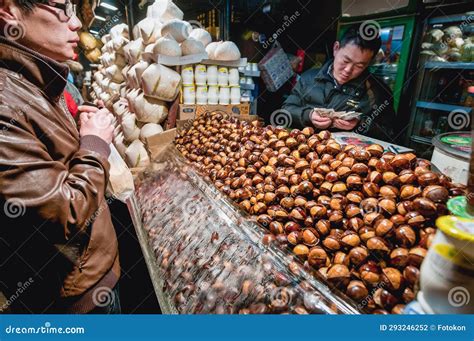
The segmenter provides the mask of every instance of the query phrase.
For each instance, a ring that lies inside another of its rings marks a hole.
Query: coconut
[[[126,157],[126,161],[129,166],[133,168],[138,167],[145,167],[149,165],[150,161],[149,157],[144,145],[141,141],[137,139],[132,142],[126,150],[125,153]]]
[[[180,46],[177,41],[168,37],[161,37],[156,43],[153,49],[153,53],[156,54],[169,56],[178,57],[182,55],[182,51]]]
[[[205,47],[209,45],[212,41],[212,38],[209,32],[202,28],[196,28],[194,29],[193,29],[189,36],[189,38],[192,38],[200,41],[204,46]]]
[[[187,38],[182,44],[181,42],[181,46],[182,54],[184,55],[201,54],[206,52],[205,47],[202,42],[193,38]]]
[[[235,43],[229,41],[225,41],[217,46],[217,47],[214,54],[216,60],[225,61],[232,61],[239,60],[241,56],[240,52],[238,48]]]

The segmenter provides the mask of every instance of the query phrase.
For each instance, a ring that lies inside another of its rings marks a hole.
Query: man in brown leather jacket
[[[79,39],[77,32],[82,26],[75,14],[75,6],[68,0],[47,1],[33,0],[0,0],[0,289],[7,298],[7,306],[14,312],[37,313],[61,313],[116,312],[120,310],[116,287],[120,274],[117,241],[105,195],[109,169],[108,158],[113,133],[110,112],[92,107],[80,107],[80,126],[76,125],[67,110],[63,96],[68,70],[61,62],[71,59]]]

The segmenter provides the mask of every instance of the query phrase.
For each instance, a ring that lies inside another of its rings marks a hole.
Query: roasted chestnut
[[[397,248],[393,250],[392,250],[390,254],[390,264],[395,267],[403,269],[407,264],[408,260],[408,250],[405,248]]]
[[[404,280],[403,276],[399,270],[395,268],[387,267],[383,269],[382,268],[382,273],[381,280],[385,285],[386,288],[391,291],[397,291],[403,288],[404,286]]]
[[[405,248],[409,248],[416,244],[416,234],[415,232],[410,226],[406,225],[401,225],[395,229],[395,237],[398,245]]]
[[[381,273],[380,269],[375,262],[371,261],[370,261],[360,266],[359,271],[361,279],[370,286],[373,286],[380,282],[380,274]]]
[[[326,251],[322,248],[318,246],[315,246],[310,249],[308,256],[308,261],[309,265],[318,269],[324,266],[327,266],[329,261]]]
[[[351,280],[353,281],[350,281],[347,287],[346,294],[353,299],[357,301],[361,301],[368,296],[368,292],[367,288],[363,282],[361,281],[355,280]]]
[[[301,244],[294,246],[293,252],[295,255],[303,259],[306,259],[308,255],[309,251],[309,248],[305,245]]]
[[[421,247],[416,247],[409,250],[408,260],[408,264],[411,265],[415,266],[419,268],[427,253],[427,250]]]
[[[379,237],[373,237],[369,239],[368,239],[366,243],[367,248],[372,252],[376,254],[383,255],[387,255],[390,251],[389,246],[385,240]]]
[[[368,254],[368,250],[364,247],[359,246],[351,249],[348,254],[349,259],[351,264],[357,266],[363,263],[367,260]]]
[[[350,278],[350,272],[347,266],[340,264],[336,264],[328,268],[327,275],[327,280],[332,284],[337,287],[342,288],[346,288],[349,282]]]

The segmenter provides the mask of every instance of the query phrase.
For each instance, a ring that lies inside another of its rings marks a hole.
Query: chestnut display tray
[[[281,295],[291,294],[288,309],[266,311],[267,313],[282,312],[295,312],[297,306],[304,306],[308,312],[324,314],[357,314],[362,312],[350,298],[328,286],[301,267],[290,273],[289,266],[294,260],[292,253],[273,245],[264,245],[262,240],[266,230],[239,209],[212,184],[199,175],[178,152],[173,144],[161,151],[151,166],[137,177],[135,195],[127,202],[162,312],[166,314],[185,313],[237,313],[252,304],[253,296],[243,293],[243,282],[250,279],[254,285],[265,289],[264,305],[275,307],[271,302],[281,303]],[[216,293],[216,287],[220,287],[221,296],[209,303],[209,297]],[[184,262],[188,266],[179,268]],[[269,293],[267,288],[273,288]]]

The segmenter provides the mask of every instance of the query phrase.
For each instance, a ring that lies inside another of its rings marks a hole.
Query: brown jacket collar
[[[69,71],[68,67],[13,41],[0,36],[0,68],[4,68],[20,74],[43,91],[47,97],[56,102],[63,92],[67,81],[67,76]]]

